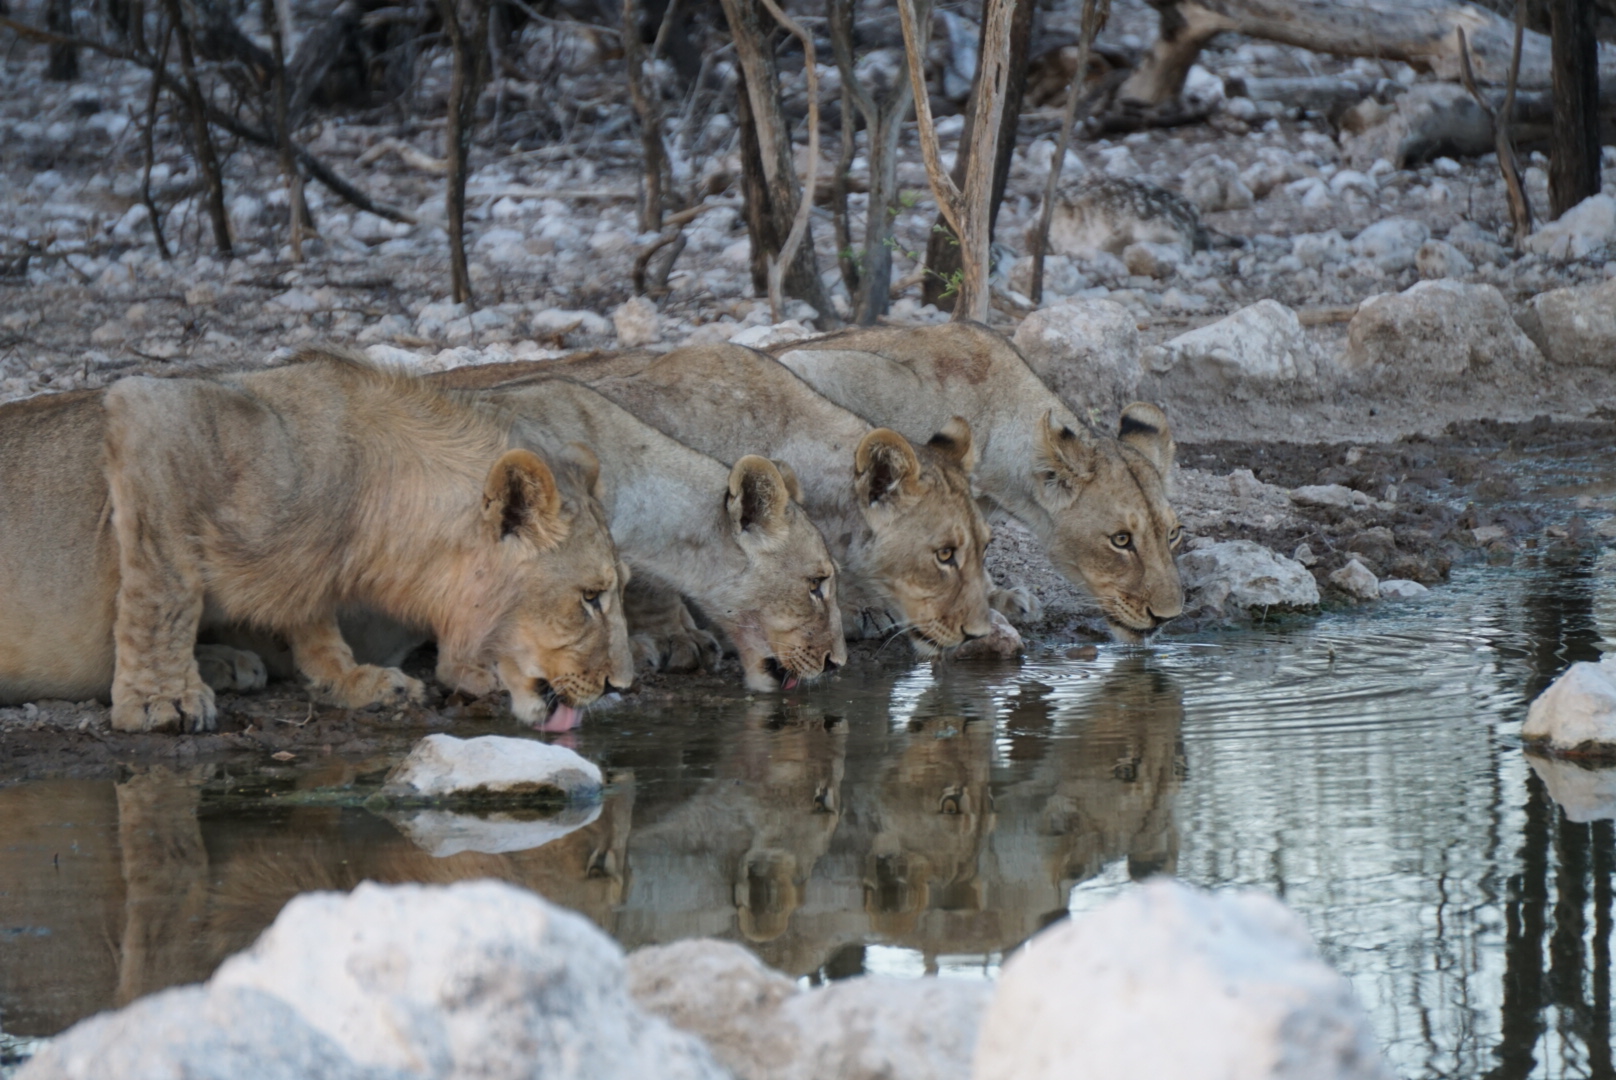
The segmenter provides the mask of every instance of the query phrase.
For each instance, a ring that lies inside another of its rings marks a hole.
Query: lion
[[[212,379],[127,378],[102,391],[31,399],[0,410],[0,704],[46,697],[111,700],[113,727],[123,731],[215,729],[214,687],[204,680],[195,649],[199,628],[235,624],[279,636],[320,699],[355,708],[422,700],[423,686],[397,669],[358,663],[338,628],[338,612],[358,606],[437,636],[440,679],[476,693],[504,685],[517,718],[531,725],[568,720],[609,685],[627,688],[634,677],[621,596],[626,572],[616,556],[597,497],[598,466],[583,449],[546,458],[521,445],[493,409],[343,353],[310,350],[290,366]],[[226,664],[226,689],[244,665]]]
[[[1140,643],[1183,610],[1183,591],[1173,556],[1183,534],[1166,492],[1175,449],[1165,414],[1152,404],[1134,402],[1122,411],[1118,436],[1110,437],[1077,418],[1037,377],[1011,343],[980,324],[958,321],[929,327],[872,327],[778,345],[771,352],[823,395],[868,419],[920,439],[956,414],[968,420],[982,446],[976,472],[978,488],[997,510],[1021,521],[1041,540],[1056,567],[1069,579],[1087,587],[1102,608],[1113,638]],[[993,601],[1004,613],[1032,617],[1032,603],[1009,590],[995,590]]]
[[[904,631],[918,654],[929,657],[990,633],[993,627],[983,560],[991,533],[974,500],[970,481],[976,453],[968,423],[951,418],[923,443],[915,444],[891,429],[877,428],[828,400],[767,354],[737,345],[689,347],[664,354],[595,354],[553,362],[551,371],[588,384],[641,419],[701,452],[731,462],[752,451],[788,462],[802,485],[804,506],[825,537],[841,571],[837,582],[844,628],[851,637],[871,637]]]
[[[837,569],[820,533],[799,504],[803,495],[791,470],[758,455],[742,456],[729,468],[667,436],[584,385],[560,378],[478,390],[478,397],[558,441],[581,441],[594,448],[602,463],[602,499],[617,546],[638,576],[650,577],[688,597],[735,644],[747,687],[760,693],[786,689],[847,663],[837,594]],[[661,642],[689,638],[692,628],[682,620],[676,602],[654,623],[636,620],[634,630],[642,656],[658,657],[667,650]],[[458,379],[483,380],[487,373],[458,369],[433,378],[452,387]]]

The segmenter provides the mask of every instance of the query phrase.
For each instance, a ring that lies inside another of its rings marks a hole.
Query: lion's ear
[[[1037,463],[1043,488],[1049,492],[1061,491],[1070,494],[1093,480],[1097,468],[1096,449],[1090,440],[1056,419],[1052,408],[1039,426]]]
[[[483,519],[490,535],[497,541],[515,535],[521,535],[546,548],[557,546],[565,537],[566,527],[561,517],[562,501],[554,476],[549,466],[530,450],[516,449],[505,452],[492,468],[485,482],[483,505]]]
[[[907,439],[891,429],[877,428],[864,435],[855,452],[855,486],[863,506],[892,501],[901,492],[913,486],[920,471],[919,461]]]
[[[1176,449],[1165,413],[1154,404],[1135,402],[1127,406],[1121,413],[1118,437],[1120,441],[1136,450],[1154,465],[1164,480],[1170,472]]]
[[[600,487],[601,467],[599,459],[590,447],[580,441],[567,444],[563,452],[566,460],[579,468],[587,491],[597,499],[603,498]]]
[[[788,494],[792,501],[802,504],[804,498],[803,491],[798,477],[793,468],[787,463],[778,459],[770,459],[780,473]]]
[[[928,444],[955,462],[958,467],[968,475],[974,472],[977,458],[970,426],[963,417],[953,416],[945,426],[928,440]]]
[[[727,510],[738,534],[776,536],[786,529],[786,514],[790,498],[785,480],[774,463],[760,456],[748,455],[739,460],[732,469],[725,501]]]

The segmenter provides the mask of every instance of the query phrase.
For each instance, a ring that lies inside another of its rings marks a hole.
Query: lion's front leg
[[[342,707],[359,709],[375,706],[396,706],[424,701],[425,689],[422,683],[397,669],[358,664],[341,634],[335,614],[287,634],[296,667],[308,681],[314,694],[322,700]]]
[[[213,691],[202,679],[194,653],[204,602],[204,587],[197,558],[184,541],[167,540],[164,524],[150,519],[135,492],[119,492],[121,477],[113,473],[114,525],[119,542],[120,577],[114,626],[115,654],[111,720],[115,729],[131,733],[175,729],[196,732],[216,729],[216,709]]]

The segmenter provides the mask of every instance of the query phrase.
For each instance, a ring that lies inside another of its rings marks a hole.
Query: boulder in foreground
[[[1575,662],[1531,704],[1521,735],[1523,740],[1553,754],[1599,756],[1616,756],[1616,655],[1608,655],[1599,662]]]
[[[1043,932],[1007,962],[978,1039],[973,1080],[1061,1080],[1074,1076],[1104,1077],[1108,1080],[1253,1080],[1307,1077],[1311,1080],[1391,1080],[1367,1021],[1348,981],[1323,962],[1301,919],[1270,895],[1253,891],[1206,893],[1160,877],[1126,893],[1093,912]]]
[[[381,793],[389,799],[416,800],[516,801],[525,798],[564,801],[584,801],[598,798],[603,780],[598,767],[568,748],[523,738],[488,735],[464,740],[443,733],[425,736],[389,775]]]

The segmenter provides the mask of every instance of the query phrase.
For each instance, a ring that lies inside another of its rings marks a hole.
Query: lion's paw
[[[995,588],[989,598],[991,609],[999,612],[1012,622],[1024,624],[1037,622],[1042,617],[1042,605],[1030,589],[1024,586],[1018,586],[1011,588]]]
[[[199,644],[194,651],[201,680],[214,691],[253,691],[263,689],[267,683],[267,672],[263,661],[256,653],[220,644]]]
[[[362,709],[374,707],[399,707],[409,703],[422,703],[425,698],[425,685],[395,668],[387,668],[370,665],[360,665],[343,674],[332,686],[322,688],[322,695],[338,706],[353,709]]]
[[[128,732],[177,731],[193,733],[217,730],[217,713],[213,690],[199,679],[189,680],[172,692],[161,691],[124,697],[121,693],[112,705],[111,722],[116,730]]]
[[[642,631],[631,635],[631,643],[637,668],[653,671],[687,672],[712,669],[722,656],[721,645],[711,633],[694,627],[682,627],[672,631]]]

